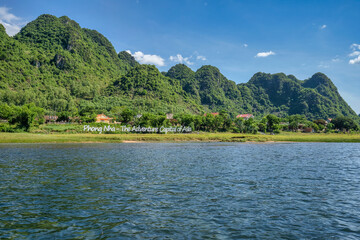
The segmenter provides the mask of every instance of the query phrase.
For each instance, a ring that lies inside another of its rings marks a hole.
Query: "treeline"
[[[28,104],[21,106],[16,106],[12,105],[10,106],[6,104],[0,104],[0,119],[7,120],[7,123],[0,123],[0,131],[5,132],[25,131],[29,131],[31,127],[38,126],[44,123],[44,117],[45,109],[38,107],[33,104]]]
[[[128,108],[115,107],[108,113],[113,120],[122,125],[148,127],[163,127],[176,126],[191,127],[194,131],[217,132],[251,133],[255,134],[259,132],[266,133],[279,133],[283,131],[333,132],[351,132],[360,130],[359,125],[352,119],[348,117],[340,116],[330,121],[322,119],[310,121],[303,115],[296,114],[284,117],[279,117],[273,114],[269,114],[261,118],[252,118],[246,119],[233,117],[224,110],[217,114],[192,115],[184,113],[175,115],[170,119],[163,113],[154,114],[152,113],[136,114],[136,112]],[[2,118],[2,123],[0,123],[0,131],[6,132],[27,131],[37,127],[45,122],[45,110],[32,104],[20,106],[0,104],[0,121]],[[88,107],[82,109],[78,112],[74,113],[64,111],[56,113],[58,122],[77,123],[91,123],[95,122],[97,113],[94,108]]]
[[[219,132],[251,133],[255,134],[259,132],[266,133],[279,133],[282,131],[291,131],[295,132],[310,129],[314,132],[346,132],[359,131],[360,129],[357,123],[349,117],[339,116],[330,122],[322,119],[311,121],[306,119],[305,115],[292,115],[280,118],[273,114],[269,114],[260,119],[250,118],[245,120],[242,118],[231,118],[224,110],[217,115],[207,114],[204,116],[184,114],[180,114],[174,117],[177,122],[175,123],[185,126],[189,126],[196,131]]]

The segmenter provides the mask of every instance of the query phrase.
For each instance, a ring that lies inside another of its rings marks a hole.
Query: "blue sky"
[[[287,1],[183,0],[176,1],[166,0],[119,0],[78,1],[0,0],[0,23],[4,24],[8,32],[14,34],[20,27],[45,12],[59,17],[65,15],[75,20],[83,27],[97,30],[111,41],[117,51],[128,50],[141,62],[156,64],[161,71],[165,71],[180,61],[195,70],[204,65],[215,65],[229,79],[239,83],[248,81],[254,73],[259,72],[292,74],[302,80],[310,77],[317,72],[323,72],[331,78],[344,98],[356,112],[360,112],[360,1]]]

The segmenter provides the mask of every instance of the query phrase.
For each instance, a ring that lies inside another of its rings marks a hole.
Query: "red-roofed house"
[[[247,120],[251,118],[253,118],[255,117],[251,114],[240,114],[235,117],[237,118],[244,118],[242,119]]]
[[[102,122],[100,123],[110,123],[112,119],[112,118],[105,116],[107,115],[102,114],[98,114],[96,118],[96,122],[98,123]]]

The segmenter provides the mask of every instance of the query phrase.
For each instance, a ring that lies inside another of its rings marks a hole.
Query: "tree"
[[[319,130],[317,131],[321,131],[320,132],[324,130],[325,129],[325,125],[322,124],[318,124]]]
[[[331,123],[333,123],[335,128],[339,129],[342,131],[347,131],[352,130],[356,131],[359,130],[359,127],[356,122],[352,119],[348,117],[340,116],[331,121]]]
[[[133,120],[133,119],[135,115],[135,113],[131,110],[127,108],[125,109],[121,112],[121,122],[126,123],[127,123]]]
[[[176,116],[176,118],[182,126],[188,126],[195,120],[193,119],[194,117],[190,114],[180,114]]]
[[[244,132],[245,126],[244,127],[244,122],[243,118],[236,118],[234,122],[235,126],[235,132]]]
[[[326,132],[328,132],[334,129],[334,127],[335,127],[333,123],[332,124],[331,122],[327,124],[326,127]]]
[[[24,131],[29,131],[34,122],[36,114],[37,113],[32,111],[28,108],[29,107],[25,105],[17,109],[17,110],[11,118],[10,117],[9,123],[12,124],[16,124],[18,128],[22,128],[26,130]]]
[[[291,115],[287,117],[287,121],[289,122],[288,129],[295,132],[298,130],[299,126],[299,124],[304,123],[307,121],[305,115],[295,114],[296,115]]]
[[[167,126],[169,121],[167,120],[165,115],[163,114],[159,115],[154,115],[152,119],[150,120],[151,126],[151,127],[155,127],[160,128],[162,126]]]
[[[120,121],[121,119],[121,113],[123,109],[123,107],[117,106],[113,106],[110,111],[109,114],[109,116],[113,117],[115,121]]]
[[[63,111],[58,114],[58,118],[57,120],[58,122],[63,121],[67,122],[69,121],[70,113],[66,111]]]
[[[298,129],[299,123],[298,122],[294,120],[295,121],[290,122],[288,127],[289,129],[290,130],[294,132],[296,132]]]
[[[291,122],[297,122],[298,124],[301,123],[305,123],[306,121],[306,117],[305,115],[295,114],[296,115],[291,115],[287,117],[288,119],[289,124]]]
[[[204,117],[203,123],[205,127],[206,130],[209,131],[214,131],[215,129],[215,117],[211,114],[206,114],[205,119]]]
[[[272,114],[270,114],[266,116],[267,120],[267,130],[271,132],[279,128],[277,127],[279,126],[275,126],[278,125],[280,122],[280,118],[279,118],[276,116]]]
[[[257,133],[258,129],[254,119],[252,118],[250,118],[244,121],[245,128],[246,126],[245,131],[247,133],[255,133],[253,134]]]
[[[268,121],[266,117],[263,117],[259,123],[258,124],[258,128],[260,131],[265,133],[267,129],[267,123]]]
[[[86,123],[91,123],[96,121],[96,115],[97,114],[93,113],[92,114],[84,116],[80,116],[80,121]]]
[[[266,133],[266,124],[262,122],[261,122],[259,123],[258,124],[258,130],[262,132]]]
[[[0,118],[3,119],[9,119],[14,113],[14,107],[12,107],[5,103],[1,103],[3,104],[0,104]]]
[[[79,113],[81,117],[82,116],[87,116],[91,115],[95,113],[95,107],[91,105],[85,105],[84,107],[80,106],[82,107]]]
[[[194,125],[194,129],[198,131],[202,128],[203,122],[203,118],[204,117],[200,116],[196,115],[198,116],[194,116],[194,123],[193,121]]]
[[[152,123],[156,122],[156,115],[149,113],[144,113],[138,120],[137,118],[135,125],[137,125],[143,127],[155,127],[151,125],[153,124]]]
[[[215,131],[219,131],[220,129],[224,124],[224,120],[223,116],[217,115],[216,117],[215,115],[214,122],[213,130]]]

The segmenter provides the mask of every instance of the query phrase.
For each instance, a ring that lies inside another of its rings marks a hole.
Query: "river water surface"
[[[264,144],[228,143],[123,143],[119,144],[0,144],[0,239],[227,239],[360,239],[360,143],[286,143]]]

